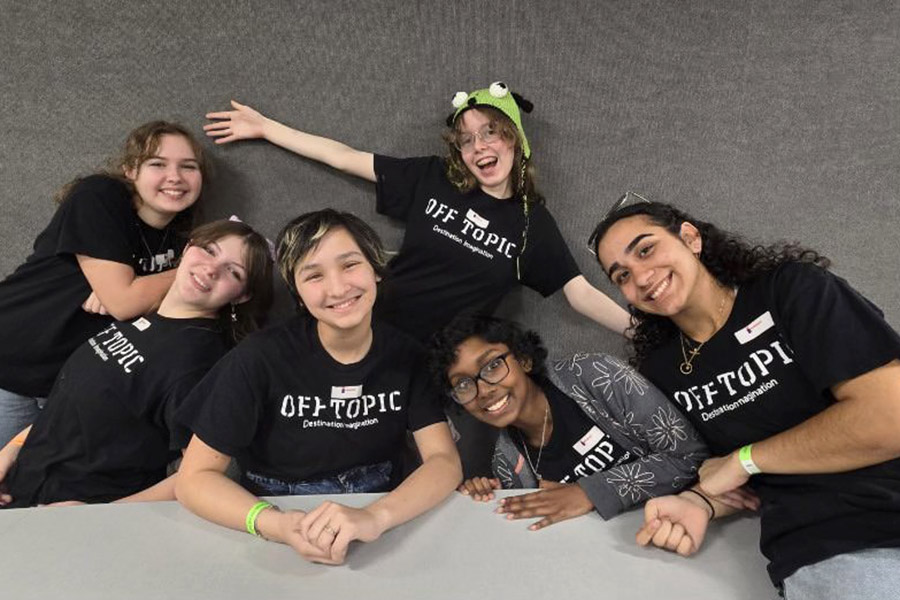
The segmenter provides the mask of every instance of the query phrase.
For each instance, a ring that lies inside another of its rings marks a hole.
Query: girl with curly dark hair
[[[885,320],[881,311],[844,281],[827,270],[829,261],[814,251],[795,245],[755,246],[668,205],[646,202],[615,210],[596,227],[590,241],[605,272],[633,307],[635,362],[683,411],[705,438],[716,457],[707,460],[700,469],[699,487],[709,498],[749,484],[762,500],[761,549],[770,560],[769,575],[788,597],[888,597],[900,584],[900,414],[900,337]],[[661,497],[648,502],[645,522],[637,540],[691,555],[701,545],[709,520],[732,510],[719,503],[709,513],[697,495]]]
[[[697,466],[709,455],[694,429],[660,392],[622,360],[602,353],[582,353],[554,363],[549,376],[544,362],[548,354],[538,334],[510,321],[482,316],[459,316],[433,338],[430,353],[431,377],[457,405],[478,420],[500,430],[492,460],[492,476],[475,476],[464,481],[457,490],[477,501],[491,501],[495,489],[540,487],[540,491],[500,499],[498,512],[510,519],[537,518],[528,529],[537,530],[557,522],[595,511],[607,520],[655,496],[672,493],[695,481]]]
[[[455,94],[444,137],[447,144],[447,158],[434,156],[398,159],[357,150],[337,141],[301,132],[268,118],[248,106],[232,101],[232,110],[208,113],[207,133],[219,143],[261,138],[301,155],[376,184],[377,211],[404,222],[406,230],[402,246],[390,265],[391,278],[384,283],[377,309],[380,318],[424,341],[458,314],[491,313],[505,295],[521,283],[548,297],[561,289],[574,309],[619,334],[628,324],[628,314],[585,279],[535,185],[530,145],[523,128],[520,111],[530,112],[533,105],[498,81],[487,88]]]

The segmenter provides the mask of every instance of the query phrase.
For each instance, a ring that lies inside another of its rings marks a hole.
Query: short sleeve
[[[56,254],[79,254],[95,258],[132,265],[132,249],[131,238],[137,225],[130,197],[124,184],[111,178],[90,177],[78,183],[59,208],[59,231],[55,250]]]
[[[838,383],[857,377],[900,357],[900,337],[885,320],[880,309],[850,286],[845,280],[819,267],[805,263],[790,263],[780,267],[774,274],[769,287],[770,303],[776,310],[775,319],[800,368],[817,389],[823,391]]]
[[[443,169],[441,160],[437,157],[395,158],[375,154],[374,161],[374,167],[376,175],[376,210],[381,214],[404,221],[407,219],[411,207],[416,197],[416,191],[421,181],[429,173],[434,171],[439,172]]]
[[[550,296],[561,288],[569,281],[580,274],[580,270],[565,241],[553,217],[543,205],[533,205],[526,245],[522,258],[522,283],[545,296]]]
[[[424,359],[419,359],[410,384],[409,421],[409,430],[413,432],[436,423],[446,421],[441,401],[440,393],[427,375],[428,371],[425,367]]]
[[[194,433],[208,445],[221,453],[235,458],[250,446],[255,437],[260,419],[261,395],[265,393],[265,383],[251,378],[254,372],[253,363],[246,356],[245,347],[239,347],[223,357],[193,389],[176,415],[176,421]]]
[[[181,450],[185,448],[190,440],[191,432],[185,425],[178,420],[176,416],[180,408],[193,389],[206,373],[207,369],[202,370],[195,370],[175,382],[166,395],[159,418],[159,425],[169,432],[170,450]]]

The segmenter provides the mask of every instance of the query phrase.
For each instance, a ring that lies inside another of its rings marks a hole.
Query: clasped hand
[[[350,542],[355,540],[370,542],[380,537],[384,530],[373,513],[366,509],[358,509],[327,501],[308,513],[300,511],[289,511],[282,514],[280,527],[282,540],[293,548],[304,558],[312,562],[335,565],[342,564],[345,559]]]

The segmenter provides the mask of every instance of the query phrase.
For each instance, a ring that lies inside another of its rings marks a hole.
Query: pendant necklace
[[[149,268],[153,268],[155,256],[160,255],[168,240],[170,230],[170,226],[167,225],[164,229],[162,239],[156,254],[153,253],[145,237],[143,229],[138,219],[135,223],[139,233],[139,236],[148,255],[149,264]]]
[[[693,370],[692,362],[700,353],[701,348],[705,345],[706,341],[699,343],[696,347],[692,346],[690,341],[686,337],[683,332],[679,331],[680,337],[681,348],[683,359],[679,366],[680,372],[685,375],[690,375]],[[734,293],[734,289],[725,292],[719,305],[714,323],[715,328],[713,334],[718,330],[717,322],[721,318],[727,298]]]
[[[549,406],[549,398],[547,400],[541,433],[540,445],[536,464],[532,462],[528,448],[528,445],[522,435],[521,430],[516,429],[524,450],[529,465],[539,481],[543,479],[538,469],[539,468],[545,443],[545,436],[548,420],[550,407]]]

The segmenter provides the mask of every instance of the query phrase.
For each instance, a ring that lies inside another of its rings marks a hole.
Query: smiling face
[[[183,135],[167,134],[161,136],[155,153],[139,165],[137,169],[127,169],[124,175],[134,183],[137,194],[135,199],[138,215],[145,223],[158,228],[165,227],[177,214],[193,205],[199,197],[202,185],[202,176],[199,163],[189,141]]]
[[[598,244],[597,253],[600,262],[612,281],[621,291],[630,304],[647,313],[672,317],[690,306],[704,268],[696,256],[701,250],[702,242],[698,230],[687,221],[681,225],[680,235],[675,235],[665,228],[654,223],[643,214],[622,219],[611,226]]]
[[[294,270],[294,279],[297,291],[304,306],[319,322],[320,332],[323,326],[333,332],[350,331],[360,327],[370,327],[372,309],[376,298],[378,277],[357,243],[347,230],[341,227],[330,230],[322,236],[317,245],[298,261]]]
[[[493,197],[508,198],[512,196],[511,173],[515,159],[515,139],[508,136],[500,135],[490,143],[485,142],[483,138],[489,131],[497,131],[498,127],[486,113],[474,108],[466,111],[459,117],[458,136],[474,136],[474,143],[460,150],[461,157],[468,170],[473,174],[482,190]]]
[[[479,420],[495,427],[503,428],[518,422],[525,407],[538,400],[538,387],[528,374],[531,369],[529,360],[523,363],[509,352],[509,347],[502,343],[490,343],[478,337],[470,337],[457,346],[456,361],[447,368],[447,378],[451,387],[455,387],[464,377],[474,379],[484,369],[503,369],[499,362],[506,353],[505,362],[509,372],[501,381],[491,384],[481,379],[477,380],[477,396],[471,401],[462,405],[470,414]]]
[[[186,248],[176,273],[173,289],[184,306],[197,316],[212,317],[226,304],[238,304],[248,299],[245,294],[247,275],[245,263],[246,244],[239,236],[227,236],[201,246],[190,245]]]

